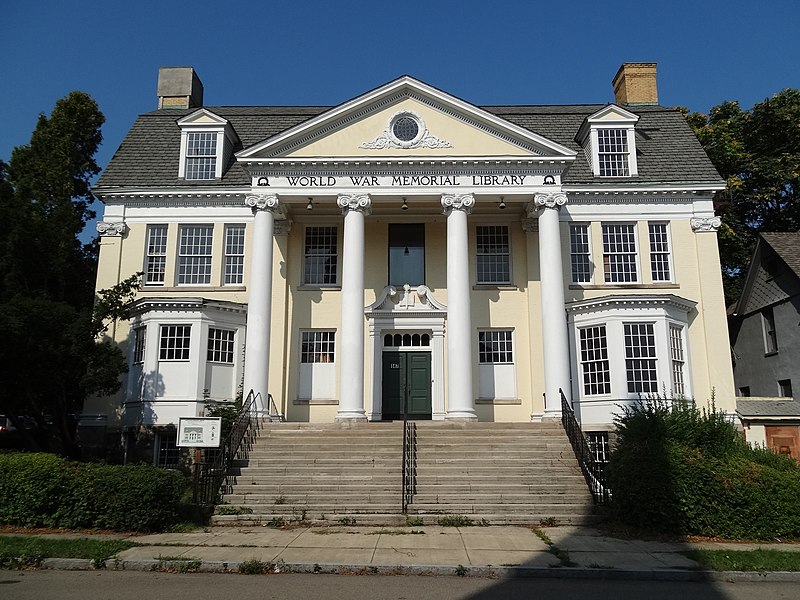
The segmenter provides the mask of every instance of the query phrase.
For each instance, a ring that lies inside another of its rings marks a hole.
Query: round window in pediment
[[[424,126],[420,118],[415,114],[408,112],[402,112],[394,116],[390,122],[389,128],[389,132],[392,138],[402,147],[413,147],[420,139],[425,131]]]
[[[401,141],[408,142],[412,141],[416,137],[419,132],[419,125],[411,116],[402,116],[393,122],[393,128],[392,130],[396,138]]]

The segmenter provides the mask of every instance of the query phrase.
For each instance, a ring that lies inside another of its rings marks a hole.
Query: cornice
[[[672,294],[622,294],[618,295],[609,295],[567,303],[565,305],[566,310],[573,313],[584,312],[610,307],[631,309],[635,308],[665,306],[672,306],[688,313],[696,306],[698,302]]]
[[[212,309],[222,312],[228,312],[242,314],[246,314],[247,310],[246,304],[220,300],[213,300],[197,297],[180,298],[174,297],[164,297],[162,298],[150,297],[136,299],[133,304],[131,310],[131,315],[136,316],[144,313],[158,310],[163,311],[196,311]]]

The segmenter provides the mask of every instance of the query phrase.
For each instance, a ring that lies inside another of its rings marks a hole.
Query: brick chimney
[[[158,109],[177,108],[195,108],[203,106],[203,85],[192,67],[160,67],[159,71],[157,92],[158,96]]]
[[[615,103],[619,105],[658,105],[658,99],[656,73],[656,63],[623,63],[613,79],[612,83],[615,95]]]

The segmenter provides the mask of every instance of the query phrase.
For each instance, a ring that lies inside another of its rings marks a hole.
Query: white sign
[[[552,176],[525,174],[433,174],[411,173],[394,175],[293,175],[270,176],[264,175],[253,177],[253,187],[308,188],[387,188],[422,187],[447,188],[464,186],[469,187],[485,187],[518,188],[534,185],[551,185],[556,183],[556,179]]]
[[[221,418],[217,417],[204,417],[184,418],[179,418],[176,446],[181,447],[219,447],[221,442]]]

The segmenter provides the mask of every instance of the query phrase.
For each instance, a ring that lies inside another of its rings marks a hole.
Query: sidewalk
[[[544,527],[537,531],[523,527],[451,527],[429,526],[393,528],[343,526],[276,529],[264,527],[212,527],[199,532],[127,536],[123,535],[95,536],[130,540],[142,545],[122,552],[106,563],[106,568],[132,570],[157,570],[238,571],[239,564],[246,561],[258,561],[270,565],[270,571],[400,573],[500,576],[682,580],[752,580],[800,581],[800,573],[715,573],[700,570],[700,566],[680,553],[695,548],[712,548],[746,550],[773,547],[783,550],[800,551],[800,544],[760,544],[657,542],[608,537],[595,529],[578,527]],[[73,559],[47,559],[44,568],[76,569],[91,568],[90,561]],[[96,537],[84,534],[41,534],[65,537]]]

